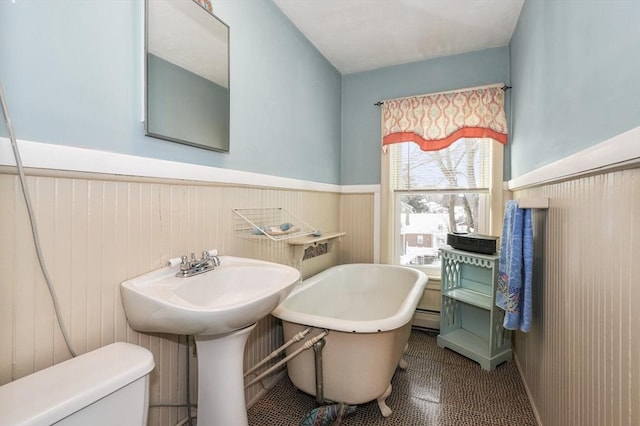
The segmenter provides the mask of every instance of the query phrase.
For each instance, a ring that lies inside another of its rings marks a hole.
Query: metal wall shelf
[[[254,209],[236,208],[233,211],[235,215],[234,230],[237,237],[252,239],[267,239],[275,241],[286,240],[307,236],[318,232],[315,228],[283,208],[258,208]]]

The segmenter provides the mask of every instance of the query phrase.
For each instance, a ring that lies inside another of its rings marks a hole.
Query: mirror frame
[[[205,149],[219,152],[228,153],[230,150],[230,51],[230,29],[228,25],[218,17],[201,2],[194,0],[181,0],[193,3],[193,7],[200,9],[226,28],[227,38],[227,49],[226,53],[227,65],[227,89],[226,116],[226,136],[220,139],[221,143],[215,142],[210,143],[200,140],[190,140],[179,137],[173,135],[154,132],[150,129],[153,125],[150,126],[150,115],[149,100],[150,96],[149,83],[149,54],[149,40],[150,22],[149,3],[155,0],[145,0],[144,5],[144,103],[145,111],[144,115],[145,135],[151,137]],[[192,74],[198,75],[187,69],[181,68],[183,70]],[[155,54],[154,57],[164,60]]]

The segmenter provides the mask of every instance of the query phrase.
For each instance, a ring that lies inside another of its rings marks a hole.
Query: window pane
[[[396,251],[399,263],[403,265],[425,265],[440,266],[440,248],[446,245],[447,233],[456,232],[483,232],[486,200],[489,194],[483,193],[418,193],[408,194],[398,193],[395,197],[399,223],[396,224],[397,234]]]
[[[488,189],[490,185],[490,151],[492,140],[488,139],[461,139],[447,148],[439,151],[422,151],[416,143],[404,143],[394,144],[389,147],[392,164],[392,188],[400,190],[415,189],[468,189],[473,188]]]

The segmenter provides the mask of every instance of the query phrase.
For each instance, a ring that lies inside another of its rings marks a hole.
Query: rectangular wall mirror
[[[145,72],[146,76],[145,128],[148,136],[217,151],[229,152],[229,27],[204,7],[192,0],[146,0]]]

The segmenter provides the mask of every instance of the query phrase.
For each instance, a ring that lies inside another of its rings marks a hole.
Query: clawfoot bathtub
[[[385,399],[392,393],[391,380],[397,366],[406,367],[406,362],[401,358],[406,349],[411,329],[411,321],[418,302],[422,296],[427,279],[424,274],[415,270],[399,266],[370,264],[348,264],[330,268],[304,281],[296,287],[284,302],[272,314],[282,320],[285,342],[307,327],[313,327],[308,336],[314,336],[324,330],[329,331],[322,349],[322,396],[328,400],[355,405],[377,400],[383,416],[388,417],[392,411],[386,404]],[[316,395],[315,363],[314,351],[308,350],[289,361],[287,367],[289,377],[297,388],[312,395]],[[291,353],[301,346],[303,341],[289,347],[286,353]]]

